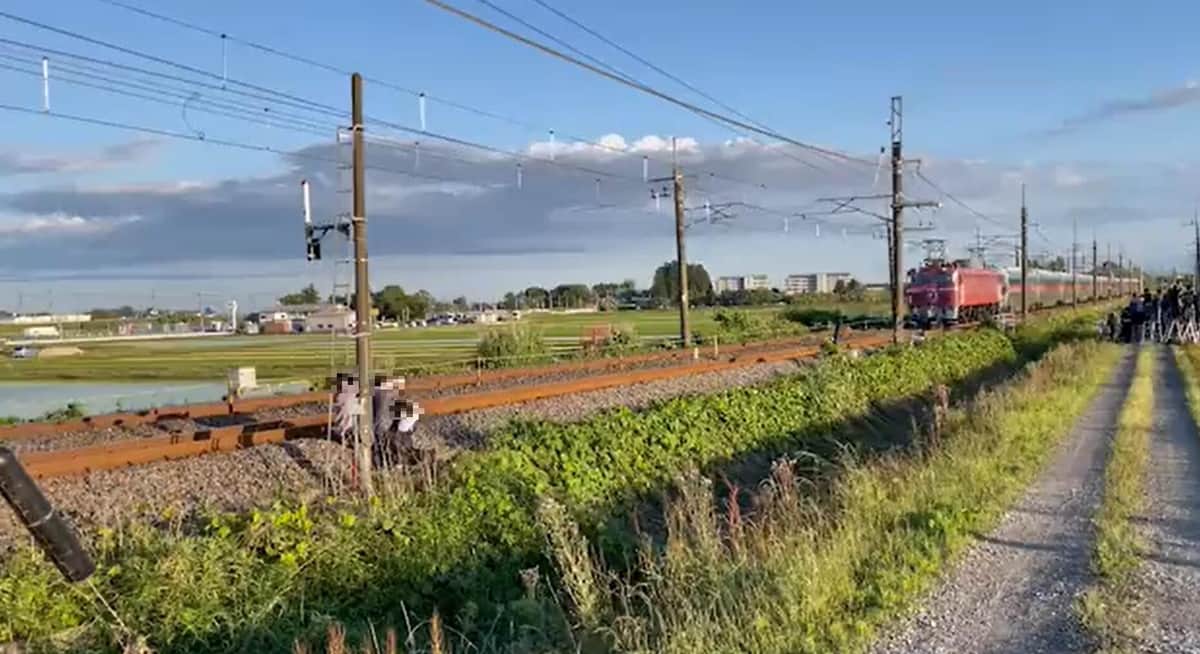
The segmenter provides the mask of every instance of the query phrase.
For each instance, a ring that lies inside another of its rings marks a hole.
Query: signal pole
[[[1077,229],[1077,218],[1073,220],[1073,236],[1071,254],[1072,294],[1072,307],[1076,309],[1078,304],[1077,281],[1077,250],[1078,246]]]
[[[374,494],[372,470],[373,424],[370,340],[372,329],[371,303],[366,240],[365,173],[362,79],[361,74],[353,73],[351,81],[352,126],[353,144],[352,235],[355,261],[356,355],[359,381],[358,388],[358,398],[362,413],[358,421],[357,464],[364,491],[369,496]]]
[[[1027,278],[1028,256],[1027,252],[1028,220],[1025,191],[1025,185],[1022,183],[1021,192],[1022,200],[1020,214],[1020,261],[1021,301],[1020,307],[1022,323],[1027,319],[1028,309],[1028,289]]]
[[[901,96],[892,96],[889,125],[891,129],[891,165],[892,169],[891,224],[891,265],[892,291],[891,298],[893,326],[892,343],[898,343],[903,320],[903,290],[904,278],[903,247],[904,241],[903,208],[938,207],[941,203],[924,201],[905,201],[903,195],[903,169],[905,162],[902,153],[903,123],[903,105]]]
[[[1097,242],[1094,235],[1092,246],[1092,301],[1095,302],[1099,300],[1098,290],[1097,251],[1098,251]]]

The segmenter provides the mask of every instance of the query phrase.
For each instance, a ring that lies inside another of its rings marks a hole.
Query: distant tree
[[[678,295],[678,266],[676,261],[669,261],[659,266],[655,271],[651,288],[651,295],[664,301],[673,303],[677,301]],[[705,304],[710,303],[712,294],[712,284],[710,276],[702,264],[688,264],[687,270],[688,276],[688,291],[690,304]]]
[[[408,321],[425,319],[431,306],[428,301],[420,292],[416,294],[408,294],[399,285],[389,285],[372,295],[372,300],[381,317],[398,320]]]
[[[520,294],[524,297],[526,306],[537,308],[547,308],[549,305],[549,292],[545,289],[537,286],[527,288]]]
[[[460,296],[453,299],[451,303],[456,310],[461,311],[465,311],[469,309],[469,303],[465,296]]]
[[[500,304],[505,309],[511,311],[517,310],[519,307],[519,302],[518,297],[515,293],[509,292],[504,294],[504,296]]]
[[[97,308],[91,309],[88,313],[95,319],[134,318],[140,313],[131,306],[125,305],[117,308]]]
[[[320,303],[321,297],[312,283],[307,286],[300,291],[301,292],[288,294],[278,298],[278,302],[282,305],[292,305],[315,304]]]
[[[553,304],[558,307],[576,308],[593,304],[595,297],[591,288],[584,284],[560,284],[550,291],[553,299]]]
[[[847,286],[845,280],[838,279],[833,289],[833,293],[836,295],[841,296],[845,294],[847,290]]]

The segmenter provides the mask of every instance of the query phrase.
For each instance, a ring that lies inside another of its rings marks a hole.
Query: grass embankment
[[[461,456],[440,486],[428,492],[361,503],[286,505],[242,515],[211,516],[201,527],[183,531],[137,525],[98,535],[93,546],[100,567],[95,583],[121,618],[119,625],[91,596],[68,589],[34,550],[22,550],[8,560],[0,576],[0,641],[25,637],[45,645],[56,635],[70,638],[77,648],[111,652],[130,633],[145,635],[159,652],[280,651],[294,639],[322,632],[330,621],[400,625],[441,608],[449,626],[482,649],[548,650],[568,643],[572,634],[557,602],[545,593],[547,576],[520,574],[544,566],[542,545],[546,536],[536,517],[538,498],[555,497],[569,516],[613,553],[633,552],[627,526],[630,507],[661,492],[678,472],[697,466],[712,471],[748,458],[784,452],[838,432],[847,422],[872,415],[878,406],[922,395],[935,385],[963,382],[1017,362],[1017,350],[1090,329],[1087,320],[1042,322],[1014,342],[997,332],[984,330],[953,335],[859,359],[837,356],[805,369],[802,373],[757,387],[662,402],[645,411],[613,410],[573,425],[520,421],[497,431],[489,450]]]
[[[1134,575],[1140,562],[1143,545],[1132,519],[1140,510],[1144,502],[1143,483],[1148,457],[1148,443],[1154,419],[1154,393],[1155,359],[1154,348],[1144,347],[1139,353],[1135,375],[1119,418],[1117,434],[1113,442],[1105,470],[1104,496],[1095,518],[1097,537],[1091,565],[1099,581],[1081,597],[1077,609],[1085,626],[1095,637],[1101,652],[1131,652],[1132,639],[1139,622],[1133,587]]]
[[[789,469],[779,466],[753,520],[740,519],[737,511],[714,511],[703,481],[686,481],[669,515],[669,538],[661,554],[643,558],[639,583],[616,583],[617,601],[602,608],[601,631],[619,650],[692,653],[719,651],[790,652],[844,652],[860,650],[872,640],[875,627],[902,610],[933,581],[944,563],[971,541],[971,534],[987,529],[1026,486],[1110,372],[1117,357],[1116,348],[1089,344],[1063,346],[999,391],[986,393],[966,409],[952,411],[946,419],[940,444],[866,464],[849,464],[824,503],[797,495]],[[589,578],[576,572],[563,578]],[[580,616],[580,625],[597,624]]]

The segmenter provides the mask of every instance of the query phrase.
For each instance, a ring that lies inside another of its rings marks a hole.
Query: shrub
[[[804,328],[781,319],[780,312],[752,311],[720,309],[715,313],[714,320],[717,325],[717,336],[723,342],[740,342],[771,337],[804,333]]]
[[[484,334],[477,347],[477,355],[480,360],[480,365],[485,368],[494,368],[525,365],[549,360],[549,351],[540,332],[524,326],[514,325],[510,327],[491,329]]]

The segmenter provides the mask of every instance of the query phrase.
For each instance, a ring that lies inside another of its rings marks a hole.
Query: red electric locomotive
[[[921,268],[910,272],[905,294],[911,320],[919,326],[926,327],[936,324],[948,324],[963,321],[985,320],[1000,313],[1007,293],[1007,278],[1001,271],[985,268],[973,268],[965,261],[926,260]]]

